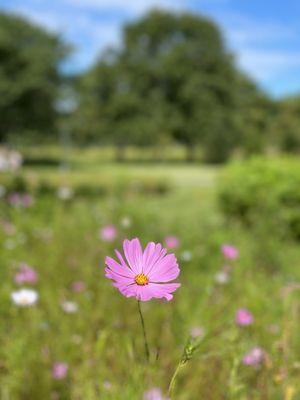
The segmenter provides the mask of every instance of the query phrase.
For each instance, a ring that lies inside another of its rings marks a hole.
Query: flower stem
[[[145,324],[141,308],[140,302],[138,299],[138,309],[140,317],[143,333],[145,348],[146,358],[148,362],[149,360],[150,355],[149,348],[146,333]]]
[[[183,365],[181,361],[180,361],[177,366],[173,375],[170,382],[168,390],[168,393],[170,397],[170,399],[172,399],[172,395],[175,387],[176,381],[177,376],[179,372]]]

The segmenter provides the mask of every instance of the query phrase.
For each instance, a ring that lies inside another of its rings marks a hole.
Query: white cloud
[[[300,68],[300,52],[268,50],[243,49],[238,55],[237,59],[241,67],[246,71],[259,80],[268,81],[278,78],[282,78],[283,75],[289,71],[293,70],[295,71]]]
[[[28,9],[24,7],[19,7],[14,10],[17,14],[22,15],[33,22],[42,26],[52,32],[60,34],[69,42],[75,44],[75,49],[79,54],[74,56],[74,60],[79,63],[79,67],[92,62],[99,52],[108,45],[116,45],[120,42],[121,32],[121,27],[118,21],[108,21],[102,18],[98,23],[92,22],[89,14],[83,13],[60,13],[59,11],[39,10]]]
[[[109,10],[122,11],[122,12],[138,14],[147,10],[155,7],[170,8],[174,9],[183,7],[185,2],[184,0],[128,0],[130,1],[122,0],[64,0],[68,3],[73,6],[78,6],[86,9],[88,8],[102,11]]]

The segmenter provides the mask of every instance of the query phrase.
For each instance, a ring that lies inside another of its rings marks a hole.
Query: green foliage
[[[239,132],[236,120],[236,109],[241,100],[238,95],[240,86],[239,77],[230,53],[226,49],[220,32],[217,26],[207,18],[190,14],[173,14],[162,11],[154,11],[137,21],[124,27],[123,46],[119,51],[111,50],[104,54],[101,59],[77,84],[81,99],[79,108],[75,116],[74,125],[75,137],[83,141],[92,140],[104,143],[111,142],[122,148],[128,144],[140,146],[153,145],[163,145],[173,141],[183,144],[189,149],[188,156],[193,160],[195,147],[200,144],[204,149],[204,158],[208,161],[218,162],[226,160],[238,143]]]
[[[222,184],[219,195],[220,204],[223,211],[227,217],[235,218],[248,225],[257,225],[262,224],[267,225],[269,231],[273,236],[276,232],[282,236],[288,235],[300,240],[300,174],[299,165],[296,160],[272,160],[256,158],[242,164],[234,164],[229,167],[222,178]]]
[[[272,123],[269,128],[269,132],[270,140],[273,140],[277,146],[277,148],[281,149],[285,152],[292,153],[298,153],[299,155],[300,149],[300,97],[295,97],[293,98],[289,98],[278,102],[277,107],[277,111],[272,120]]]
[[[19,17],[0,12],[0,141],[6,141],[18,145],[56,142],[60,131],[63,143],[69,143],[71,135],[76,145],[95,144],[115,146],[115,155],[118,160],[124,160],[127,147],[154,148],[162,155],[163,149],[178,146],[184,147],[186,160],[192,161],[199,160],[216,163],[224,162],[236,153],[244,156],[272,151],[298,153],[300,149],[300,101],[297,97],[275,102],[260,90],[254,82],[239,71],[234,58],[226,46],[219,28],[214,22],[203,16],[186,13],[174,13],[156,10],[125,26],[123,30],[122,44],[118,47],[105,49],[95,64],[86,72],[77,76],[63,76],[60,66],[70,49],[60,38]]]
[[[275,141],[268,134],[277,109],[275,102],[271,100],[268,96],[258,89],[256,85],[243,75],[240,75],[238,82],[239,89],[237,95],[236,124],[240,135],[238,139],[238,145],[244,154],[247,155],[262,153],[266,150],[266,148]]]
[[[67,50],[58,37],[51,34],[19,17],[0,13],[0,112],[1,116],[0,127],[0,141],[6,140],[9,135],[22,135],[34,137],[34,132],[39,131],[44,133],[53,134],[56,118],[56,112],[54,108],[54,102],[58,94],[58,90],[61,79],[58,67],[65,55]]]
[[[0,300],[0,398],[18,400],[60,399],[65,400],[142,400],[145,391],[153,387],[160,387],[165,395],[176,365],[180,363],[173,394],[175,400],[217,400],[221,399],[252,400],[282,400],[292,393],[295,400],[300,393],[299,374],[299,289],[288,282],[299,282],[299,244],[282,240],[278,249],[283,255],[279,260],[280,268],[274,273],[261,267],[261,254],[253,251],[260,243],[249,229],[230,222],[224,226],[215,201],[215,178],[219,173],[219,168],[179,165],[155,166],[104,164],[95,149],[94,159],[80,154],[73,170],[64,173],[53,167],[24,167],[23,173],[29,178],[39,181],[47,178],[57,188],[63,180],[73,187],[83,182],[93,188],[100,181],[113,182],[116,186],[136,181],[144,182],[162,180],[173,183],[174,189],[163,196],[153,196],[148,193],[134,192],[120,196],[118,190],[108,196],[77,196],[69,203],[36,192],[34,205],[27,209],[8,206],[3,198],[0,203],[1,275]],[[174,250],[181,269],[180,280],[182,285],[171,302],[151,301],[143,306],[145,322],[150,345],[150,364],[145,363],[143,342],[135,300],[122,297],[104,276],[104,260],[107,255],[113,256],[115,248],[120,248],[123,238],[140,237],[143,245],[152,240],[161,242],[169,234],[177,234],[182,244]],[[35,268],[39,275],[39,281],[34,287],[40,295],[37,305],[30,308],[19,308],[11,302],[10,294],[18,287],[14,280],[20,262],[26,262]],[[224,263],[219,246],[224,243],[231,243],[238,247],[241,256],[235,262],[227,285],[216,284],[215,277]],[[242,364],[241,359],[253,346],[261,346],[266,352],[268,361],[257,369]],[[246,307],[253,313],[255,320],[253,326],[238,328],[233,320],[238,307]],[[118,228],[118,238],[112,243],[99,241],[99,229],[112,222]],[[50,374],[55,361],[68,362],[69,369],[67,378],[56,382]],[[61,304],[65,300],[77,302],[78,313],[69,314],[62,311]],[[185,342],[193,327],[202,327],[205,334],[194,341]],[[81,293],[73,293],[72,283],[84,280],[87,289]],[[188,262],[182,255],[188,249],[193,257]],[[131,225],[124,227],[122,221],[124,217],[130,218]],[[55,154],[54,149],[49,149],[47,154]]]

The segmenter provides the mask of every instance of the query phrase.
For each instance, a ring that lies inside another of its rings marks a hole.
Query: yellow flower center
[[[135,282],[137,285],[144,286],[148,284],[149,283],[149,279],[148,278],[145,274],[142,273],[135,276]]]

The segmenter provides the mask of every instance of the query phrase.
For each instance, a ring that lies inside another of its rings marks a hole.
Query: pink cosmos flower
[[[85,282],[81,281],[75,281],[77,282],[73,282],[71,286],[73,292],[78,293],[80,293],[86,290],[86,286]]]
[[[116,254],[118,258],[118,262],[107,256],[105,262],[106,266],[105,273],[106,277],[114,281],[113,285],[126,297],[134,297],[139,300],[143,301],[147,301],[153,298],[164,298],[169,301],[173,298],[172,294],[176,289],[180,287],[180,283],[169,283],[177,278],[180,272],[175,255],[173,254],[167,254],[167,250],[163,248],[161,244],[156,244],[153,242],[148,243],[143,252],[139,239],[136,238],[132,240],[127,240],[123,241],[124,259],[120,252],[116,250]]]
[[[38,276],[37,272],[26,264],[21,264],[19,272],[17,272],[14,279],[17,284],[25,284],[23,283],[35,284],[38,280]]]
[[[60,380],[64,379],[67,375],[68,369],[69,368],[67,363],[61,362],[55,362],[52,369],[52,377],[56,380]]]
[[[203,328],[199,326],[195,326],[190,329],[190,334],[193,339],[197,339],[202,338],[205,334],[205,332]]]
[[[179,237],[173,236],[170,235],[165,238],[165,244],[167,248],[172,249],[179,247],[180,243],[179,239],[177,238]]]
[[[21,203],[22,202],[20,194],[16,192],[15,192],[11,194],[10,194],[8,198],[8,200],[9,204],[15,206],[19,206]]]
[[[162,391],[158,388],[152,388],[144,393],[143,400],[168,400],[167,398],[163,396]]]
[[[231,245],[225,244],[221,247],[221,250],[224,257],[231,260],[235,260],[238,257],[239,253],[237,248]]]
[[[103,241],[105,241],[109,242],[114,241],[117,236],[117,230],[115,226],[111,224],[102,228],[102,229],[100,232],[100,236]]]
[[[10,205],[14,206],[27,208],[33,205],[33,197],[29,194],[22,194],[17,192],[13,192],[8,198],[8,201]]]
[[[17,230],[15,226],[11,223],[8,221],[3,221],[1,222],[3,229],[3,230],[5,234],[10,236],[15,234]]]
[[[264,362],[265,358],[265,352],[262,348],[258,347],[252,348],[249,352],[245,354],[242,361],[244,365],[252,366],[256,368],[258,367]]]
[[[254,320],[253,316],[250,311],[249,311],[246,309],[238,309],[236,313],[235,320],[237,325],[242,326],[247,326],[252,324]]]
[[[29,194],[24,194],[22,197],[22,203],[23,207],[27,208],[32,206],[34,201],[32,196]]]

